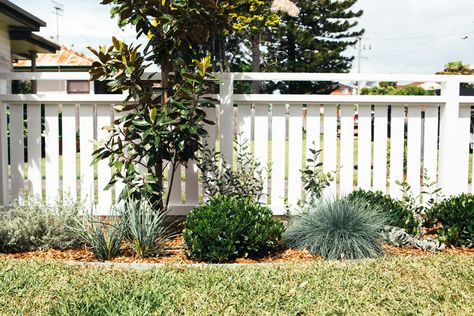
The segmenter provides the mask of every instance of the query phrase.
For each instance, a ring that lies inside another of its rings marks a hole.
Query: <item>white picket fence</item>
[[[310,148],[322,149],[323,170],[327,171],[338,170],[338,177],[326,191],[327,195],[344,195],[356,188],[384,191],[398,198],[402,192],[396,182],[406,177],[415,194],[420,192],[423,170],[447,195],[473,191],[472,179],[474,175],[472,157],[469,151],[471,108],[474,104],[474,97],[459,96],[459,82],[474,82],[473,76],[402,75],[292,73],[229,73],[221,76],[220,105],[207,113],[210,119],[217,120],[217,126],[208,126],[209,136],[207,141],[212,148],[218,145],[224,160],[233,162],[233,142],[237,130],[246,138],[252,141],[253,155],[264,165],[271,163],[271,172],[265,175],[265,192],[267,196],[263,201],[271,206],[275,214],[284,214],[285,202],[293,208],[302,194],[301,171]],[[7,205],[19,198],[24,190],[43,198],[49,202],[65,194],[97,205],[97,213],[107,214],[123,185],[118,184],[111,190],[103,190],[110,177],[110,169],[104,160],[96,166],[91,166],[93,147],[92,139],[104,139],[108,134],[100,127],[108,125],[115,116],[112,106],[122,102],[124,95],[78,95],[56,94],[16,95],[6,94],[10,80],[88,80],[88,73],[2,73],[0,79],[0,205]],[[328,81],[351,82],[377,81],[420,82],[438,82],[442,85],[441,96],[397,96],[234,94],[234,81]],[[170,203],[173,214],[185,214],[201,200],[203,190],[196,164],[192,162],[175,181]],[[45,145],[44,159],[41,150],[43,140]],[[27,160],[24,151],[25,139],[27,143]],[[80,144],[79,153],[76,147],[77,137]],[[407,150],[404,156],[405,141]],[[44,119],[44,131],[41,123]]]

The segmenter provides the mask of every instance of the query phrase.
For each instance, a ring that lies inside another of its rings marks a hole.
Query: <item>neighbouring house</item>
[[[417,86],[422,88],[427,91],[433,91],[440,90],[441,88],[441,84],[436,82],[413,82],[408,84],[402,85],[397,85],[398,88],[401,88],[409,86]]]
[[[88,72],[94,60],[81,53],[61,45],[60,49],[56,52],[39,54],[36,61],[36,67],[37,71],[46,72],[59,72],[63,71],[72,72]],[[90,82],[89,80],[51,80],[38,82],[37,93],[44,93],[77,94],[103,94],[108,93],[106,83],[101,81]],[[25,60],[20,60],[14,64],[14,70],[17,72],[31,71],[31,61]]]
[[[0,72],[11,72],[13,69],[12,61],[27,60],[31,61],[31,71],[35,71],[36,67],[36,59],[38,54],[43,53],[55,53],[60,47],[56,44],[34,33],[39,31],[41,27],[45,27],[46,23],[37,17],[7,0],[0,0]],[[11,90],[10,84],[7,84],[7,91]],[[36,86],[32,84],[32,90]]]
[[[353,87],[351,86],[339,83],[338,82],[336,89],[329,94],[332,95],[352,95],[353,93]]]

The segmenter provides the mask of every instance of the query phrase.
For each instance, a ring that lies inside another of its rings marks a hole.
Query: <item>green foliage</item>
[[[202,172],[203,183],[205,184],[205,193],[209,196],[221,195],[226,196],[234,196],[240,198],[250,198],[253,202],[258,202],[262,196],[264,187],[263,172],[267,172],[269,167],[263,168],[260,162],[255,160],[250,149],[248,140],[243,139],[239,136],[235,146],[236,155],[235,158],[235,169],[224,160],[220,169],[220,154],[206,145],[202,153],[202,157],[197,165]]]
[[[380,86],[376,87],[365,87],[361,89],[361,94],[364,95],[434,95],[434,92],[426,90],[419,86],[411,85],[401,87],[397,87],[392,85],[384,85],[380,84]]]
[[[367,208],[364,201],[340,199],[316,204],[310,205],[301,213],[294,217],[284,237],[284,241],[291,247],[308,250],[311,254],[317,254],[328,260],[347,259],[358,259],[376,257],[382,254],[383,250],[380,241],[380,233],[388,220],[380,208]]]
[[[474,71],[469,64],[465,64],[461,61],[452,61],[445,64],[443,71],[438,72],[435,74],[454,75],[473,75]]]
[[[97,259],[102,261],[109,260],[118,255],[120,250],[120,246],[124,236],[125,229],[120,219],[110,220],[107,222],[101,221],[100,218],[86,216],[81,218],[76,219],[76,224],[72,229],[82,241],[94,254]]]
[[[31,197],[27,197],[23,203],[10,209],[0,209],[0,252],[12,253],[52,248],[57,249],[63,249],[79,245],[79,238],[68,228],[74,225],[76,217],[81,211],[81,204],[69,201],[57,201],[50,205],[45,205],[40,201]]]
[[[187,256],[196,260],[217,263],[231,261],[239,257],[260,257],[266,254],[277,246],[281,238],[284,228],[282,223],[273,218],[272,212],[269,208],[255,203],[249,199],[242,199],[224,196],[216,196],[204,205],[196,207],[187,217],[183,233]]]
[[[428,217],[433,219],[439,226],[437,231],[438,239],[454,246],[465,246],[474,247],[474,196],[471,194],[462,194],[457,196],[452,196],[446,199],[442,200],[435,204],[427,212]]]
[[[309,149],[312,156],[306,159],[307,162],[305,166],[301,171],[302,175],[302,182],[304,187],[305,193],[302,200],[298,204],[303,207],[306,203],[314,203],[322,197],[323,190],[330,185],[331,182],[335,180],[336,171],[325,172],[321,169],[323,164],[320,161],[319,156],[322,150]]]
[[[441,188],[437,188],[437,182],[430,179],[427,174],[427,170],[423,170],[422,177],[422,181],[420,193],[418,195],[414,195],[411,189],[411,185],[405,180],[401,182],[396,180],[397,185],[399,185],[402,192],[402,197],[401,202],[412,215],[414,219],[418,224],[417,230],[411,230],[408,226],[407,232],[414,234],[421,234],[421,228],[432,222],[432,219],[428,212],[431,207],[444,197],[441,192]]]
[[[153,256],[158,256],[166,251],[165,244],[177,235],[171,230],[171,225],[167,223],[167,212],[156,212],[148,201],[144,200],[138,201],[130,200],[125,203],[124,207],[119,210],[125,229],[125,234],[129,240],[133,251],[137,255],[143,258]]]
[[[286,16],[281,17],[281,22],[278,27],[270,30],[265,42],[263,69],[269,72],[349,72],[354,56],[347,56],[347,48],[356,44],[356,39],[364,34],[364,30],[357,30],[358,19],[364,11],[353,9],[357,1],[353,0],[338,1],[334,0],[300,0],[295,2],[300,10],[297,17]],[[266,84],[265,91],[272,91],[277,88],[284,93],[329,93],[334,90],[335,84],[331,82],[280,82]]]
[[[367,191],[362,189],[358,189],[350,193],[347,197],[348,200],[353,201],[359,201],[369,209],[375,208],[380,209],[387,214],[388,220],[387,224],[393,226],[405,229],[409,233],[413,234],[417,233],[419,224],[417,220],[414,217],[412,212],[400,201],[391,198],[391,196],[379,191]]]
[[[230,27],[229,11],[233,10],[233,6],[227,3],[219,3],[211,1],[186,1],[176,0],[152,1],[103,0],[101,4],[112,4],[112,14],[119,17],[120,25],[134,25],[138,37],[145,40],[144,48],[126,44],[113,37],[111,47],[89,48],[98,58],[90,70],[91,80],[110,80],[109,86],[112,91],[124,92],[128,94],[122,105],[116,106],[116,110],[126,114],[114,121],[113,127],[108,128],[111,137],[99,143],[99,147],[95,154],[95,162],[102,159],[109,159],[109,164],[112,168],[112,176],[108,188],[119,180],[126,184],[120,195],[123,200],[130,198],[137,200],[144,198],[151,201],[158,211],[166,210],[169,201],[166,197],[163,184],[163,174],[167,167],[173,172],[180,165],[187,165],[188,161],[196,159],[196,152],[202,148],[201,139],[207,134],[203,125],[214,123],[207,120],[204,109],[213,106],[213,101],[204,96],[210,92],[208,79],[212,77],[208,71],[211,65],[211,58],[205,48],[211,39]],[[153,63],[161,68],[161,78],[158,84],[142,76]]]

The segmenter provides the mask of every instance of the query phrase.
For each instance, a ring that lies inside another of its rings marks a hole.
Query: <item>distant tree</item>
[[[300,11],[297,17],[284,16],[279,27],[271,30],[270,35],[267,39],[265,53],[263,70],[268,71],[293,72],[349,72],[354,57],[343,54],[348,47],[355,44],[364,31],[355,29],[358,24],[357,19],[363,14],[362,10],[353,11],[352,8],[357,0],[300,0],[296,2]],[[336,85],[331,82],[295,82],[287,84],[283,83],[266,85],[268,90],[279,89],[284,92],[297,93],[329,93],[335,89]]]
[[[428,91],[419,86],[411,85],[406,86],[402,87],[395,87],[397,86],[382,84],[382,82],[379,86],[375,87],[365,87],[361,89],[361,94],[364,95],[434,95],[434,91]]]
[[[451,61],[453,62],[449,62],[444,66],[444,70],[436,73],[436,74],[453,75],[470,75],[474,74],[474,71],[469,64],[465,64],[461,61]]]

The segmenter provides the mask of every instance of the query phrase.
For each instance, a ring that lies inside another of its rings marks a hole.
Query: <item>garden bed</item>
[[[188,259],[185,254],[182,237],[178,237],[168,244],[170,249],[168,253],[155,258],[142,258],[134,256],[126,244],[122,249],[120,255],[110,260],[110,262],[119,263],[158,263],[193,264],[199,262]],[[98,261],[90,250],[83,248],[76,249],[56,250],[55,249],[41,250],[11,254],[0,254],[0,258],[31,259],[48,259],[65,261],[86,262],[96,262]],[[280,248],[275,252],[265,257],[258,259],[239,258],[234,262],[242,264],[265,263],[298,263],[322,260],[319,256],[315,256],[304,250]],[[421,250],[410,246],[404,247],[398,247],[384,244],[385,256],[434,256],[442,254],[449,254],[474,257],[474,248],[461,248],[447,247],[444,251],[435,253]]]

